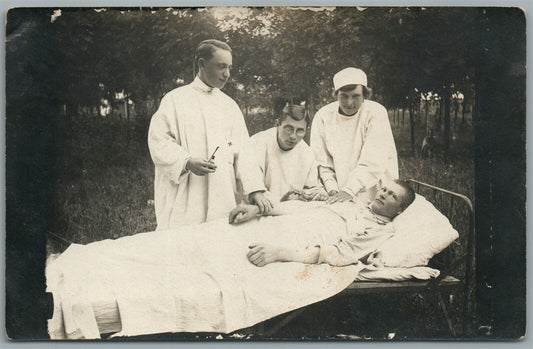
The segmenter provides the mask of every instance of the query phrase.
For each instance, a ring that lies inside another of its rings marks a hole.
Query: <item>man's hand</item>
[[[262,267],[270,263],[281,261],[283,261],[282,255],[283,248],[267,244],[261,243],[254,243],[249,246],[250,249],[247,255],[248,260],[253,264],[259,267]]]
[[[254,205],[239,205],[232,210],[229,215],[229,224],[237,224],[245,222],[253,218],[259,214],[259,208]]]
[[[328,200],[329,197],[327,193],[325,191],[322,193],[318,193],[313,199],[313,201],[324,201]]]
[[[327,200],[327,204],[331,204],[337,202],[342,202],[347,201],[352,199],[352,196],[348,193],[344,191],[342,191],[337,193],[332,196],[330,195],[329,199]],[[330,191],[331,194],[334,191]]]
[[[254,192],[250,194],[249,198],[251,203],[256,204],[259,209],[260,214],[263,215],[268,215],[271,211],[273,207],[273,205],[271,201],[265,196],[263,192]]]
[[[324,201],[328,200],[329,197],[325,190],[321,187],[314,187],[312,188],[304,188],[302,192],[303,192],[302,196],[305,201]]]
[[[198,158],[191,158],[187,161],[186,168],[186,169],[190,171],[194,174],[198,176],[203,176],[210,173],[214,173],[217,167],[215,163],[213,162]]]
[[[288,201],[293,200],[303,200],[301,191],[300,191],[292,189],[283,195],[283,196],[280,200],[280,202]]]

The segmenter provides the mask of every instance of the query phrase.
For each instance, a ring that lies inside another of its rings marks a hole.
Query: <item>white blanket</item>
[[[334,241],[343,228],[342,222],[327,220],[319,214],[306,214],[264,218],[236,226],[229,225],[226,219],[180,229],[139,234],[114,240],[106,240],[85,245],[72,245],[46,268],[48,292],[53,292],[55,306],[53,318],[49,322],[49,331],[51,339],[101,338],[92,307],[94,302],[116,300],[120,314],[122,330],[117,336],[129,336],[169,332],[211,332],[228,333],[248,327],[283,313],[323,300],[336,294],[348,286],[364,266],[360,264],[343,267],[294,263],[273,263],[261,268],[251,264],[246,257],[250,243],[260,241],[287,245]],[[301,220],[305,220],[308,231],[301,231]]]

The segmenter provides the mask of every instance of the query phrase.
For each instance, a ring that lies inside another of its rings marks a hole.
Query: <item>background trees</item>
[[[506,302],[499,302],[500,313],[513,318],[500,327],[500,334],[508,324],[525,324],[522,298],[525,285],[521,276],[525,267],[525,188],[525,15],[515,8],[405,8],[338,8],[319,9],[269,8],[222,8],[60,9],[14,9],[8,12],[6,28],[6,241],[7,291],[6,306],[8,332],[14,338],[47,338],[45,328],[39,333],[44,303],[34,301],[44,293],[43,256],[39,254],[48,231],[74,242],[84,243],[151,230],[156,226],[153,211],[153,166],[145,143],[149,120],[165,92],[193,80],[193,52],[199,41],[210,38],[226,39],[234,49],[232,79],[224,89],[242,108],[251,134],[270,126],[286,101],[306,103],[312,115],[320,107],[332,100],[332,74],[348,66],[361,67],[367,74],[376,99],[388,108],[398,152],[401,176],[415,178],[465,194],[476,199],[476,247],[478,270],[487,271],[478,278],[480,324],[494,324],[494,304],[505,298],[511,284],[516,307],[509,311]],[[419,148],[431,129],[443,156],[421,160]],[[509,270],[509,265],[515,266],[500,284],[492,270]],[[103,116],[99,107],[104,103],[111,104],[111,114]],[[30,287],[38,291],[37,297],[21,296]],[[496,258],[497,243],[510,245]],[[30,313],[30,321],[21,322],[20,313]],[[438,331],[429,320],[429,334]],[[478,175],[474,184],[474,150],[476,154],[475,170]],[[131,112],[120,111],[125,104]],[[61,248],[48,245],[52,252]],[[33,277],[34,288],[27,286]]]
[[[193,55],[199,41],[210,38],[225,40],[234,48],[232,78],[224,89],[241,107],[251,134],[270,127],[286,102],[306,103],[311,115],[319,108],[332,100],[332,75],[347,66],[359,67],[366,71],[376,99],[388,108],[399,156],[401,177],[414,177],[473,196],[473,113],[478,110],[480,80],[481,53],[498,58],[504,50],[504,44],[489,52],[487,38],[498,25],[494,13],[481,8],[385,8],[299,8],[276,7],[272,8],[233,8],[49,9],[16,9],[9,12],[6,37],[8,141],[11,148],[10,167],[18,170],[7,175],[14,187],[22,179],[41,175],[43,169],[29,160],[43,141],[49,154],[43,165],[52,166],[47,173],[54,185],[49,191],[56,205],[53,231],[67,230],[74,240],[93,241],[92,231],[122,234],[150,230],[153,224],[151,182],[153,169],[146,143],[148,124],[163,95],[175,87],[191,82],[194,76]],[[420,160],[420,146],[434,136],[436,159]],[[512,68],[516,76],[524,78],[525,59],[519,55]],[[507,45],[512,46],[518,39],[520,22],[517,18]],[[123,183],[137,183],[139,188],[133,190]],[[135,217],[134,212],[146,212],[145,216]],[[513,13],[504,18],[509,21],[517,15]],[[102,105],[112,112],[102,113]],[[42,141],[25,143],[28,138]]]
[[[411,133],[411,152],[416,152],[424,135],[415,139],[415,129],[423,129],[430,120],[447,152],[453,135],[450,127],[452,110],[462,110],[461,121],[465,120],[474,103],[475,79],[473,58],[480,49],[478,42],[483,12],[481,8],[321,8],[299,9],[295,8],[171,9],[62,9],[59,16],[50,8],[43,16],[56,15],[52,23],[45,23],[50,32],[48,38],[57,60],[56,96],[64,111],[78,113],[82,110],[96,114],[103,97],[113,105],[115,93],[120,92],[133,102],[141,118],[150,118],[162,95],[171,89],[192,81],[194,48],[200,40],[213,37],[228,41],[234,49],[234,72],[226,91],[236,99],[249,120],[266,120],[275,116],[279,104],[288,99],[306,102],[312,115],[320,107],[331,100],[333,74],[344,67],[357,66],[366,71],[376,99],[392,110],[402,110],[402,121],[407,111]],[[422,95],[429,92],[440,95],[439,107],[420,115]],[[452,97],[457,90],[465,98],[454,105]]]

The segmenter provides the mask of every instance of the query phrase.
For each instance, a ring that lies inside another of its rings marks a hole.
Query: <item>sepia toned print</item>
[[[11,339],[82,340],[355,340],[520,339],[525,333],[525,13],[515,8],[447,7],[209,7],[205,8],[18,8],[8,12],[6,28],[7,160],[6,332]],[[516,262],[505,276],[494,273],[503,256]],[[496,185],[514,184],[507,196],[500,196]],[[31,263],[27,279],[15,275]],[[502,222],[492,217],[508,212]],[[28,310],[29,299],[39,300]]]

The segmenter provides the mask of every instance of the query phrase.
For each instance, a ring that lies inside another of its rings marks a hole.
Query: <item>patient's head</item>
[[[384,183],[382,183],[370,205],[371,209],[375,213],[392,219],[402,212],[414,201],[415,197],[414,191],[406,181],[395,179]]]

